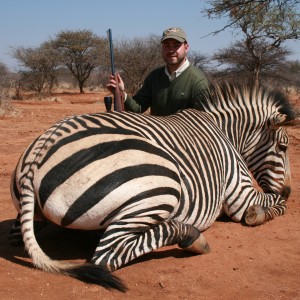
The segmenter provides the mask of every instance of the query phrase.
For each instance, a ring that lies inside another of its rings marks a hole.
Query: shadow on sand
[[[36,235],[38,243],[46,254],[53,259],[62,260],[82,260],[82,262],[90,260],[94,252],[103,232],[97,231],[85,231],[68,229],[52,224],[48,224],[45,228],[41,229]],[[14,221],[13,219],[0,222],[0,257],[13,263],[32,268],[34,268],[23,246],[11,246],[8,239],[8,234]],[[153,259],[163,259],[168,257],[179,258],[184,258],[194,256],[195,254],[182,250],[175,246],[165,250],[155,251],[138,258],[127,265],[139,263]]]

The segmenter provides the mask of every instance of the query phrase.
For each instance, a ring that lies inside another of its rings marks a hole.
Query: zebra
[[[298,122],[297,115],[293,108],[284,94],[277,90],[271,90],[265,87],[255,85],[253,86],[237,84],[230,84],[228,81],[210,85],[210,93],[205,94],[207,101],[203,101],[204,97],[201,102],[194,102],[192,107],[211,113],[215,121],[228,137],[237,150],[243,157],[254,178],[257,182],[264,192],[276,192],[281,193],[287,200],[290,194],[291,177],[289,159],[287,150],[289,141],[287,132],[285,127],[292,126]]]
[[[263,88],[252,87],[241,85],[232,85],[226,82],[222,84],[212,84],[210,87],[210,93],[203,95],[201,103],[193,102],[192,106],[197,109],[203,110],[211,113],[215,121],[226,134],[245,160],[249,169],[261,188],[266,192],[271,191],[281,193],[287,200],[290,193],[290,169],[287,149],[288,143],[288,136],[286,130],[281,126],[293,125],[291,120],[295,120],[295,114],[284,95],[278,92]],[[23,244],[20,231],[19,217],[17,217],[9,236],[11,244],[16,246]],[[274,131],[275,124],[271,130],[266,130],[265,125],[266,122],[270,122],[277,123],[278,130]],[[46,222],[36,222],[35,226],[37,231],[45,226]],[[245,124],[251,124],[250,131]],[[202,101],[208,96],[206,103]]]
[[[233,220],[237,222],[244,220],[248,225],[255,226],[284,213],[287,204],[284,196],[276,192],[263,193],[253,188],[252,178],[242,157],[216,122],[214,114],[193,109],[189,109],[167,117],[158,117],[122,112],[100,113],[69,117],[55,124],[31,144],[22,155],[13,176],[11,189],[13,202],[20,213],[21,228],[25,247],[32,258],[35,266],[46,271],[68,275],[89,282],[125,291],[126,288],[121,281],[110,273],[140,256],[163,246],[177,244],[184,249],[198,253],[208,253],[210,249],[202,233],[216,220],[222,209]],[[45,218],[61,226],[75,229],[90,230],[101,229],[105,230],[94,253],[91,263],[81,265],[65,264],[50,259],[41,249],[36,240],[33,229],[34,210]],[[285,120],[291,117],[286,115]]]

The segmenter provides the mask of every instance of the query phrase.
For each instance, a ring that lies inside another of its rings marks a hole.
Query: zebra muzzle
[[[290,186],[284,186],[281,192],[281,196],[286,200],[288,200],[289,196],[290,196],[291,190]]]

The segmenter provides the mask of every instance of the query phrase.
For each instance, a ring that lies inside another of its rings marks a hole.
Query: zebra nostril
[[[263,184],[261,185],[260,185],[263,191],[263,192],[268,194],[269,193],[274,193],[276,192],[269,187],[269,186]]]
[[[289,197],[291,192],[291,188],[289,186],[285,186],[282,190],[281,195],[286,201]]]

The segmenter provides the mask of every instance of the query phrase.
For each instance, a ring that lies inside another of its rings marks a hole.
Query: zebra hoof
[[[200,234],[200,235],[190,246],[183,248],[184,250],[195,253],[200,254],[206,254],[210,252],[211,251],[209,245],[203,235],[204,234]]]
[[[247,225],[252,226],[256,226],[260,225],[264,223],[266,218],[264,210],[262,206],[258,204],[256,204],[254,205],[249,207],[246,212],[245,221]]]

